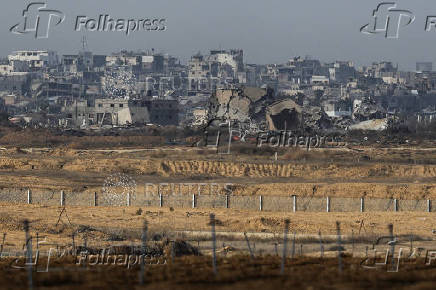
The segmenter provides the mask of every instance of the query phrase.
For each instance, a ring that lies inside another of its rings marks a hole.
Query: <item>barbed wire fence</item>
[[[266,239],[262,240],[250,233],[244,232],[243,238],[237,239],[227,238],[218,235],[215,228],[220,219],[214,214],[210,214],[209,221],[206,226],[209,230],[208,237],[196,245],[190,240],[184,240],[173,233],[160,249],[159,245],[163,238],[156,240],[149,228],[149,223],[145,218],[138,240],[129,244],[126,240],[122,245],[102,248],[97,244],[92,245],[88,241],[88,237],[84,234],[81,246],[76,236],[72,234],[71,243],[63,244],[48,243],[44,236],[32,231],[32,223],[26,219],[23,223],[24,234],[24,245],[18,249],[7,245],[7,233],[3,234],[0,247],[0,259],[15,258],[9,266],[27,271],[29,289],[33,288],[39,274],[53,270],[59,271],[63,270],[62,264],[58,262],[51,266],[50,259],[54,260],[71,257],[76,268],[92,271],[91,262],[82,263],[87,255],[98,255],[101,250],[102,259],[111,255],[128,255],[129,264],[133,255],[136,262],[127,265],[133,269],[138,269],[138,284],[142,285],[147,282],[146,274],[148,267],[160,266],[165,267],[183,267],[184,263],[178,263],[178,257],[185,255],[200,256],[209,261],[212,270],[211,274],[218,276],[220,272],[220,267],[226,267],[221,261],[236,251],[251,261],[247,264],[256,268],[264,257],[273,257],[277,275],[283,275],[290,272],[295,265],[292,261],[306,257],[325,259],[337,259],[338,274],[342,272],[350,265],[346,258],[359,258],[361,269],[379,268],[390,272],[398,272],[402,258],[409,261],[414,258],[422,258],[428,265],[435,259],[436,251],[431,248],[424,250],[413,243],[420,241],[418,237],[412,235],[405,237],[396,235],[392,223],[387,226],[386,235],[373,240],[362,241],[352,233],[345,236],[339,222],[336,222],[336,234],[330,236],[320,234],[326,229],[320,229],[317,234],[297,237],[295,227],[289,219],[284,220],[283,234],[277,234],[276,239]],[[45,265],[37,264],[45,256],[47,261]],[[45,253],[41,250],[42,246],[48,247]],[[114,266],[117,261],[115,257],[112,261]],[[361,245],[357,251],[356,244]],[[399,251],[394,250],[399,247]],[[382,255],[377,256],[377,252]]]
[[[113,175],[106,179],[100,192],[79,192],[60,190],[52,190],[48,191],[25,189],[10,189],[0,190],[0,202],[15,204],[34,204],[50,206],[114,206],[153,207],[205,209],[229,209],[274,212],[402,212],[433,212],[433,205],[436,201],[431,199],[413,200],[390,198],[378,198],[362,197],[358,198],[307,196],[291,195],[287,196],[270,194],[261,195],[246,195],[222,193],[211,194],[198,191],[193,193],[163,192],[159,191],[139,193],[134,180],[122,175]]]

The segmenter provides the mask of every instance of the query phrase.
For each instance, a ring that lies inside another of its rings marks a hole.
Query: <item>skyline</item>
[[[282,65],[291,59],[299,57],[303,59],[308,58],[306,59],[318,60],[322,64],[328,64],[336,62],[347,62],[349,61],[353,63],[355,68],[358,69],[364,67],[368,67],[374,64],[385,62],[390,62],[389,60],[374,61],[364,64],[358,64],[352,59],[338,59],[330,61],[326,61],[315,56],[309,55],[300,55],[290,56],[286,58],[281,61],[274,63],[266,63],[250,62],[246,62],[245,55],[245,51],[243,48],[244,54],[244,64],[251,65]],[[114,51],[107,54],[99,52],[96,52],[90,49],[89,51],[96,55],[114,55],[123,51],[131,52],[136,53],[152,53],[152,48],[147,49],[122,49],[118,51]],[[76,51],[71,53],[66,53],[49,49],[40,49],[43,51],[54,51],[58,56],[61,59],[63,55],[75,55],[81,51],[80,45]],[[199,51],[195,54],[199,53],[200,53],[204,56],[209,54],[212,50],[219,50],[228,51],[234,49],[241,49],[239,48],[225,48],[211,48],[205,51]],[[186,60],[182,59],[179,55],[168,54],[170,57],[175,57],[180,61],[182,65],[188,66],[190,58]],[[416,72],[416,67],[411,69],[412,70],[401,69],[401,66],[397,63],[392,62],[393,67],[399,66],[399,71],[410,72]],[[26,51],[26,49],[19,49],[21,50],[12,51],[8,54],[4,55],[0,55],[0,59],[7,59],[10,54],[17,51]],[[434,65],[435,63],[431,61],[424,61],[416,60],[415,65],[419,63],[425,63],[429,62]],[[167,53],[163,51],[154,51],[155,54],[159,54],[166,55]],[[196,54],[191,55],[193,56]]]
[[[434,31],[426,32],[424,23],[427,16],[432,15],[432,11],[436,12],[436,3],[396,1],[398,8],[412,10],[417,19],[413,25],[402,27],[399,39],[386,39],[381,35],[365,35],[358,30],[370,20],[372,12],[382,1],[358,1],[335,0],[328,3],[313,0],[309,2],[276,0],[267,3],[260,0],[234,2],[229,0],[219,2],[194,0],[177,1],[165,0],[159,2],[145,3],[133,0],[125,0],[122,5],[112,0],[105,1],[104,7],[99,3],[87,3],[83,0],[71,1],[46,1],[49,8],[61,10],[66,16],[65,22],[52,30],[48,39],[35,39],[28,35],[13,35],[8,29],[19,21],[23,10],[31,1],[21,1],[17,3],[10,0],[5,0],[5,8],[1,12],[3,23],[0,35],[3,41],[0,47],[0,55],[5,56],[12,51],[27,49],[48,49],[68,54],[76,53],[81,47],[80,39],[87,35],[89,49],[97,53],[107,54],[124,49],[131,50],[141,50],[154,48],[158,51],[179,57],[184,64],[199,51],[205,53],[211,49],[224,48],[240,48],[244,50],[246,63],[270,64],[284,62],[294,56],[311,56],[324,62],[332,62],[336,60],[352,60],[356,66],[369,65],[373,62],[388,61],[399,65],[400,70],[414,71],[416,62],[428,61],[436,62],[436,58],[431,49],[434,39]],[[73,30],[76,16],[97,17],[102,14],[108,14],[116,18],[136,18],[145,17],[166,19],[167,30],[158,32],[135,32],[128,35],[115,32],[78,32]]]

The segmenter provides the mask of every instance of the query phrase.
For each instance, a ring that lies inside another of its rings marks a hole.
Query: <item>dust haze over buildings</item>
[[[67,53],[74,53],[82,36],[86,34],[91,44],[91,49],[97,53],[107,54],[122,49],[129,49],[133,50],[154,47],[159,51],[179,56],[185,62],[199,50],[204,52],[216,48],[236,47],[244,49],[247,62],[261,64],[284,62],[291,56],[308,55],[328,61],[353,59],[357,64],[368,65],[373,61],[388,60],[399,64],[400,69],[415,70],[415,61],[436,61],[431,49],[435,32],[425,32],[425,18],[432,11],[436,11],[436,4],[428,1],[395,1],[399,9],[410,9],[416,17],[415,23],[403,28],[399,39],[392,40],[384,39],[381,34],[373,37],[359,33],[360,27],[370,21],[372,12],[380,2],[376,1],[349,1],[345,0],[321,1],[288,1],[280,0],[266,1],[258,0],[237,2],[228,0],[219,1],[181,0],[145,1],[127,0],[122,2],[111,0],[101,2],[54,0],[47,1],[48,7],[62,11],[66,16],[65,22],[54,28],[48,39],[35,40],[31,37],[18,37],[9,32],[9,28],[20,20],[21,13],[29,1],[4,0],[1,13],[2,21],[0,54],[5,56],[11,51],[22,49],[50,49]],[[115,18],[166,18],[167,29],[163,32],[136,32],[129,35],[115,32],[74,32],[76,16],[81,15],[95,18],[107,14]]]
[[[371,23],[375,9],[379,3],[371,1],[351,4],[343,0],[326,3],[318,1],[289,3],[284,1],[239,3],[224,1],[218,3],[190,0],[149,3],[127,0],[123,6],[108,0],[104,7],[96,3],[49,1],[44,9],[56,9],[55,16],[62,20],[53,25],[49,20],[49,34],[43,40],[25,23],[18,35],[5,28],[1,50],[7,57],[0,60],[0,87],[1,109],[10,116],[10,121],[23,126],[92,129],[151,125],[198,127],[218,120],[233,123],[246,132],[293,130],[341,130],[368,129],[381,130],[405,124],[410,127],[414,121],[427,125],[436,117],[436,74],[432,71],[433,57],[428,45],[434,30],[427,31],[430,7],[398,1],[395,7],[409,9],[412,21],[405,23],[399,18],[400,33],[394,40],[377,31],[361,33],[362,24]],[[25,5],[9,2],[5,12],[5,23],[16,24]]]

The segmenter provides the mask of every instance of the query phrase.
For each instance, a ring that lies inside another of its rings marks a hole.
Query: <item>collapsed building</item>
[[[241,125],[247,129],[251,129],[275,131],[284,130],[303,130],[307,128],[314,130],[326,129],[331,127],[331,121],[325,112],[320,107],[305,106],[301,106],[290,99],[284,99],[280,100],[274,99],[272,90],[264,89],[245,87],[244,88],[224,89],[218,89],[211,97],[208,117],[209,121],[218,120],[226,122],[229,121]]]
[[[320,107],[306,106],[301,106],[289,99],[285,99],[276,102],[270,105],[266,109],[266,119],[268,124],[268,128],[270,131],[293,130],[307,130],[305,129],[316,130],[327,129],[331,127],[331,121],[325,112]]]
[[[210,99],[209,105],[208,116],[209,121],[214,120],[231,121],[244,125],[249,128],[252,124],[256,124],[258,128],[266,126],[264,111],[268,103],[272,102],[272,94],[266,89],[243,87],[245,88],[219,89],[215,90]]]
[[[374,101],[368,98],[365,98],[361,100],[354,100],[353,107],[353,119],[357,120],[358,121],[366,121],[372,119],[382,119],[386,117],[386,113],[387,113],[385,109]]]
[[[60,121],[64,127],[79,127],[84,128],[91,127],[114,126],[143,125],[147,124],[170,125],[178,125],[178,106],[176,100],[140,100],[124,98],[119,98],[115,99],[97,99],[93,102],[85,100],[76,100],[71,104],[66,104],[62,109],[63,113],[66,114],[66,118]]]
[[[193,56],[189,62],[188,67],[189,87],[191,91],[202,90],[211,90],[217,87],[228,87],[228,84],[237,83],[247,83],[247,75],[245,71],[243,60],[243,50],[237,49],[233,49],[229,51],[225,50],[212,50],[209,55],[202,55],[199,53]]]

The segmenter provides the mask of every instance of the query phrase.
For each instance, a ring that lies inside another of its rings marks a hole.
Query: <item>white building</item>
[[[30,69],[37,69],[42,68],[48,66],[54,66],[59,64],[59,59],[57,53],[53,51],[46,51],[36,50],[34,51],[16,51],[9,55],[8,59],[11,65],[15,67],[15,62],[22,62],[26,63]]]
[[[28,69],[27,63],[21,61],[17,61],[13,63],[15,64],[14,65],[6,63],[4,63],[0,64],[0,76],[11,76],[24,75],[28,74],[29,67]]]
[[[73,122],[77,126],[84,127],[94,125],[101,126],[105,125],[116,126],[121,126],[138,123],[145,124],[150,122],[150,116],[148,108],[144,102],[131,101],[123,98],[119,98],[117,99],[96,99],[94,106],[90,106],[86,100],[74,101],[73,104],[64,107],[63,110]]]
[[[344,103],[338,102],[330,101],[325,103],[324,102],[323,108],[326,114],[330,117],[334,118],[350,116],[352,115],[352,111],[350,107],[347,107]]]
[[[328,85],[329,83],[329,78],[328,78],[325,76],[319,76],[313,75],[311,79],[311,83],[314,85]]]
[[[8,64],[0,64],[0,75],[11,75],[14,70],[13,71],[13,66]]]
[[[125,65],[130,66],[134,66],[138,65],[141,60],[142,60],[140,56],[133,55],[115,54],[116,55],[106,56],[106,65],[109,66]]]

